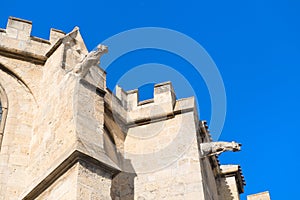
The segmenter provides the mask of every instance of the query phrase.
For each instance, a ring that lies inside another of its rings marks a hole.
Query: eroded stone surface
[[[199,121],[194,97],[176,100],[172,84],[168,82],[155,85],[153,100],[138,102],[138,90],[125,91],[117,87],[115,96],[106,86],[106,73],[98,66],[100,57],[106,50],[103,46],[99,46],[98,51],[88,53],[78,28],[67,34],[51,28],[49,41],[30,36],[32,25],[30,21],[10,17],[7,27],[0,30],[0,83],[1,87],[0,100],[7,103],[6,121],[1,130],[2,142],[0,156],[0,200],[19,199],[113,199],[117,200],[182,199],[238,199],[239,193],[243,192],[243,178],[238,168],[231,171],[226,168],[221,168],[215,155],[201,157],[201,143],[212,143],[205,121]]]
[[[258,193],[257,194],[249,195],[247,196],[247,200],[270,200],[270,195],[268,191],[264,192]]]

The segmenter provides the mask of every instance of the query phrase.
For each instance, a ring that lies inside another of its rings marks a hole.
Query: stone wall
[[[44,191],[34,199],[40,200],[51,199],[58,199],[63,200],[76,199],[77,195],[78,187],[78,176],[80,165],[81,164],[77,163],[65,173],[61,176]]]
[[[100,167],[90,163],[89,164],[83,161],[80,161],[75,164],[65,173],[61,176],[36,198],[34,198],[38,200],[51,199],[68,200],[73,199],[84,200],[91,199],[95,200],[99,199],[111,199],[110,189],[111,185],[111,180],[112,178],[110,173],[104,171]]]
[[[247,200],[270,200],[270,195],[268,191],[264,192],[259,193],[250,195],[247,196]]]
[[[7,73],[8,69],[5,65],[0,65],[0,81],[1,87],[5,88],[4,91],[8,101],[7,108],[7,113],[1,146],[0,159],[0,199],[15,199],[24,189],[29,179],[26,169],[29,163],[29,158],[32,126],[33,114],[36,107],[35,101],[33,96],[24,83],[20,82],[14,73]],[[0,62],[5,63],[10,66],[15,66],[20,63],[9,61],[3,58],[0,58]]]
[[[194,97],[177,100],[171,82],[156,84],[154,88],[154,98],[138,102],[138,90],[126,91],[117,86],[115,96],[106,86],[106,74],[98,65],[98,61],[85,63],[95,52],[88,53],[77,26],[68,34],[51,28],[49,41],[31,36],[32,22],[10,17],[6,29],[0,29],[0,72],[1,102],[6,104],[7,115],[5,122],[1,123],[0,174],[0,200],[17,199],[111,199],[119,200],[148,199],[221,199],[225,196],[218,193],[221,179],[232,193],[237,193],[231,185],[238,184],[236,180],[229,182],[221,172],[216,156],[201,158],[200,153],[200,142],[210,142],[208,133],[199,122]],[[85,74],[78,70],[85,64]]]
[[[133,179],[133,187],[125,187],[128,192],[136,199],[206,199],[204,189],[208,189],[217,194],[216,188],[209,188],[210,186],[206,186],[203,180],[202,165],[199,153],[199,146],[196,134],[200,134],[198,125],[198,121],[194,98],[189,98],[176,101],[176,98],[172,86],[170,82],[155,84],[154,93],[154,98],[151,100],[146,100],[142,102],[138,102],[138,91],[136,90],[125,92],[117,87],[117,95],[121,103],[127,105],[128,114],[125,115],[126,121],[129,125],[124,142],[124,158],[130,160],[129,164],[125,163],[122,170],[134,174]],[[216,185],[214,177],[210,181]],[[211,168],[207,168],[208,172],[213,170]],[[216,200],[217,195],[213,195]]]

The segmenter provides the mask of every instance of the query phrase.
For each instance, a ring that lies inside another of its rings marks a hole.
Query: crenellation
[[[184,98],[177,100],[176,101],[174,108],[174,112],[175,114],[180,113],[188,112],[193,110],[194,108],[195,110],[195,99],[194,97],[190,97],[188,98]]]
[[[127,94],[118,84],[116,87],[116,96],[120,101],[123,107],[127,110]]]
[[[25,26],[31,26],[32,24],[32,22],[28,20],[23,19],[10,16],[7,23],[7,27],[11,27],[16,28],[20,30],[23,30]]]
[[[13,17],[9,17],[6,28],[7,33],[8,37],[17,38],[21,40],[27,40],[30,38],[32,27],[32,22],[30,21],[17,18]]]
[[[44,44],[42,43],[50,45],[51,44],[50,41],[45,39],[33,36],[30,37],[31,40],[36,42],[40,43]]]
[[[10,38],[13,38],[17,39],[18,35],[18,30],[14,28],[7,28],[6,31],[6,36]]]
[[[155,120],[168,117],[173,116],[180,113],[194,111],[196,106],[194,97],[187,98],[176,100],[176,96],[172,85],[170,81],[166,82],[160,83],[154,85],[154,90],[153,99],[147,99],[139,102],[139,93],[138,89],[128,90],[130,91],[125,91],[119,86],[116,87],[116,96],[120,101],[124,108],[127,112],[126,122],[129,124],[140,123],[144,121]]]
[[[170,81],[169,81],[167,82],[166,82],[155,84],[154,89],[154,102],[157,103],[163,103],[168,102],[172,104],[174,106],[176,100],[176,96],[174,90],[174,89]]]
[[[127,91],[127,107],[128,111],[134,110],[137,109],[138,103],[138,89],[134,89],[134,90]]]
[[[140,106],[151,103],[154,103],[154,99],[145,99],[147,100],[143,100],[138,102],[138,106]]]
[[[124,88],[121,88],[118,84],[116,87],[116,97],[118,97],[122,102],[122,100],[126,100],[127,96],[126,92],[122,89]]]
[[[145,105],[149,106],[160,105],[165,104],[169,106],[168,111],[169,112],[173,111],[176,101],[176,96],[172,85],[171,82],[162,82],[164,83],[159,83],[154,86],[154,98],[141,101],[139,101],[139,93],[138,89],[128,90],[130,91],[125,91],[119,86],[116,87],[116,97],[123,102],[127,102],[127,110],[130,111],[145,107]]]
[[[226,196],[232,196],[230,197],[234,200],[238,200],[240,199],[239,195],[244,192],[244,187],[246,184],[241,169],[239,165],[221,165],[220,167],[221,171],[220,182],[223,183],[221,187],[219,188],[220,192],[221,190],[224,191],[219,194],[223,194],[218,198],[225,199],[226,199]],[[228,191],[229,188],[230,191]],[[225,186],[224,184],[225,182]]]
[[[51,28],[50,33],[49,40],[37,37],[31,35],[32,27],[32,22],[27,20],[22,19],[13,17],[9,17],[7,24],[6,29],[0,29],[0,54],[10,57],[14,57],[18,59],[22,59],[27,61],[36,63],[40,64],[44,64],[47,58],[50,54],[48,53],[51,48],[55,45],[58,40],[66,35],[64,32],[56,29]]]
[[[51,28],[50,31],[50,35],[49,40],[51,44],[55,43],[57,40],[65,36],[66,34],[66,33],[62,31],[57,29]]]
[[[171,82],[154,84],[153,98],[140,101],[138,88],[127,92],[117,85],[115,96],[106,86],[106,72],[99,67],[100,57],[108,48],[99,44],[96,51],[88,52],[77,26],[68,34],[56,29],[51,28],[49,40],[31,36],[32,23],[26,20],[10,17],[6,29],[0,29],[0,84],[3,89],[0,93],[1,106],[6,108],[2,115],[9,114],[1,121],[6,129],[0,129],[0,135],[3,139],[0,155],[0,199],[76,199],[218,199],[219,193],[227,193],[230,198],[233,191],[236,197],[243,191],[244,181],[239,165],[234,165],[221,169],[216,155],[200,158],[201,143],[212,143],[206,121],[199,121],[195,97],[177,99]]]

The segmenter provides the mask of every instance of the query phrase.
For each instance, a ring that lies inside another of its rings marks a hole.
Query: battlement
[[[227,178],[234,177],[235,182],[234,185],[236,185],[238,190],[237,192],[240,194],[244,192],[244,187],[246,184],[242,171],[240,165],[222,165],[220,166],[221,170],[221,174],[225,177]]]
[[[154,97],[155,98],[142,101],[139,102],[139,93],[137,89],[131,90],[126,92],[121,88],[118,85],[116,89],[116,94],[119,99],[123,102],[126,102],[126,106],[129,112],[130,111],[131,111],[143,108],[143,107],[147,107],[150,103],[158,105],[159,104],[169,102],[172,107],[174,106],[176,99],[173,87],[171,83],[172,82],[163,82],[165,83],[160,83],[155,85],[154,88]]]
[[[33,36],[31,36],[32,26],[32,22],[30,21],[13,17],[9,17],[6,28],[4,29],[0,29],[0,54],[6,56],[22,58],[23,57],[30,60],[40,64],[44,62],[47,58],[46,54],[56,42],[61,37],[65,36],[65,33],[59,30],[51,28],[50,32],[50,36],[49,40],[44,39]]]
[[[89,53],[77,27],[67,34],[55,29],[50,29],[50,38],[47,40],[32,36],[32,21],[9,17],[6,28],[0,30],[0,99],[3,110],[0,129],[1,154],[0,181],[0,191],[1,200],[14,199],[56,199],[60,197],[67,199],[77,199],[84,195],[97,199],[227,199],[238,198],[238,193],[243,192],[244,180],[239,166],[233,165],[220,167],[216,154],[229,150],[239,150],[235,143],[221,142],[211,142],[207,122],[198,120],[197,108],[194,97],[177,99],[171,82],[165,82],[154,85],[152,99],[140,101],[138,89],[126,91],[117,86],[115,96],[106,86],[106,72],[99,67],[100,58],[107,50],[106,46],[100,45]],[[210,153],[204,156],[205,145]]]
[[[176,113],[183,112],[187,110],[191,111],[195,109],[194,99],[193,97],[184,99],[176,100],[176,96],[171,82],[167,82],[159,83],[154,86],[154,90],[153,99],[149,99],[141,101],[139,101],[139,93],[138,89],[128,91],[124,91],[121,87],[117,86],[116,89],[116,95],[127,112],[126,120],[128,124],[139,122],[147,121],[151,120],[152,121],[163,119],[174,116]]]

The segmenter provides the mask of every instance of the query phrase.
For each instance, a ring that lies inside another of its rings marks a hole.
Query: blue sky
[[[298,126],[300,122],[299,116],[300,110],[299,78],[300,68],[300,0],[270,1],[263,0],[241,1],[236,0],[222,1],[171,1],[167,0],[137,1],[60,1],[54,0],[43,3],[39,1],[29,1],[3,0],[0,5],[0,27],[5,28],[8,16],[13,16],[33,21],[33,30],[32,35],[44,38],[49,38],[49,28],[53,27],[68,32],[72,30],[74,26],[79,26],[87,46],[91,50],[100,42],[118,33],[129,29],[141,27],[162,27],[172,29],[188,35],[204,47],[216,64],[223,79],[227,98],[227,111],[225,124],[220,140],[235,140],[243,144],[243,151],[238,153],[225,153],[220,158],[222,163],[239,163],[242,167],[247,184],[243,198],[248,194],[269,190],[272,200],[298,199],[299,163],[299,133]],[[201,77],[194,79],[191,67],[182,59],[170,53],[151,49],[147,49],[129,53],[117,60],[108,70],[108,85],[113,86],[120,77],[134,66],[152,62],[165,64],[174,68],[184,75],[186,80],[190,81],[198,97],[201,119],[210,120],[211,110],[211,104],[208,90]],[[150,89],[149,84],[141,87],[144,91],[141,98],[148,98]],[[175,88],[179,98],[184,97],[184,90]]]

